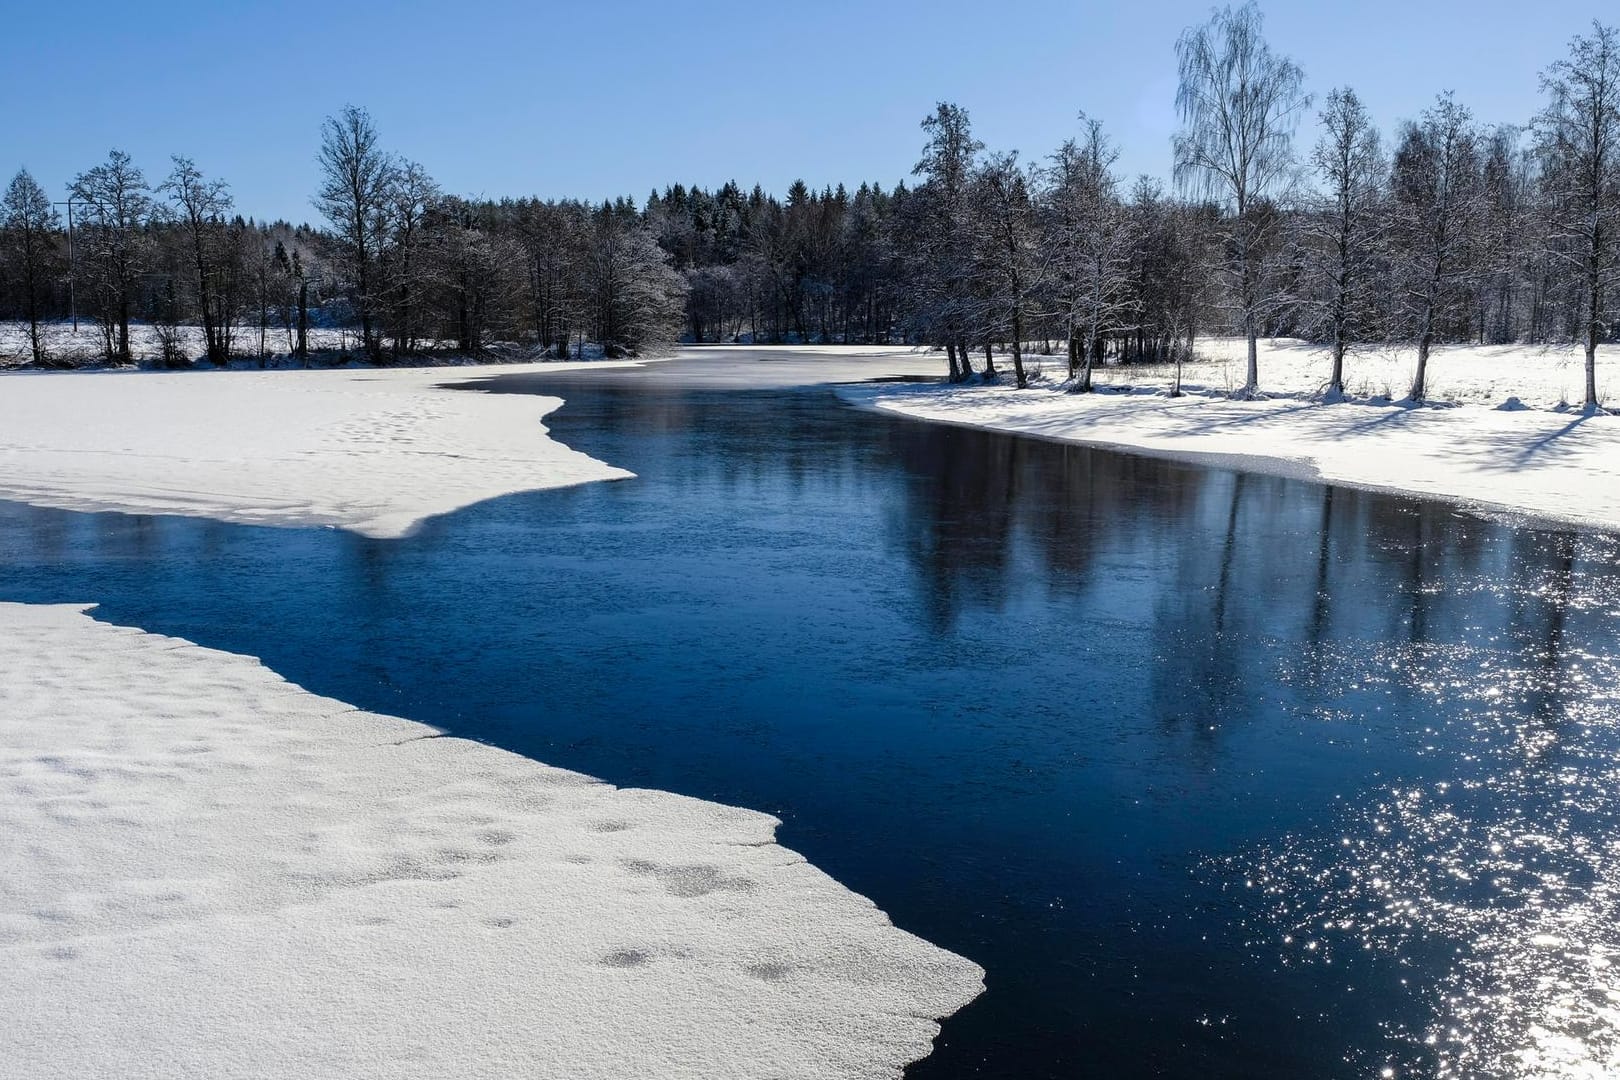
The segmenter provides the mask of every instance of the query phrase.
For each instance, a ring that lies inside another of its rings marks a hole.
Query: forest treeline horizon
[[[42,325],[77,310],[97,327],[105,361],[131,362],[130,323],[157,327],[167,365],[189,365],[178,328],[200,325],[209,363],[276,352],[308,358],[311,324],[353,326],[362,357],[378,365],[442,348],[475,355],[501,343],[562,357],[597,342],[611,355],[685,342],[913,343],[941,347],[952,379],[996,375],[997,349],[1023,386],[1027,351],[1064,352],[1070,389],[1088,391],[1095,363],[1185,360],[1201,336],[1230,333],[1249,339],[1246,394],[1258,390],[1257,338],[1296,335],[1331,347],[1327,396],[1343,395],[1345,356],[1370,343],[1415,346],[1418,360],[1410,397],[1423,400],[1428,353],[1437,343],[1580,343],[1586,355],[1586,405],[1596,407],[1596,346],[1616,339],[1613,314],[1620,289],[1620,34],[1596,21],[1542,70],[1543,107],[1534,116],[1487,124],[1447,92],[1386,139],[1350,86],[1310,96],[1302,69],[1267,44],[1258,7],[1221,8],[1177,39],[1179,127],[1172,178],[1116,176],[1116,149],[1103,123],[1080,114],[1075,136],[1040,160],[984,147],[961,106],[942,101],[927,118],[912,183],[810,189],[800,180],[781,196],[729,182],[712,189],[672,184],[645,200],[474,199],[444,193],[421,166],[387,149],[365,110],[346,106],[320,130],[319,224],[258,223],[236,208],[227,183],[177,155],[159,177],[117,150],[79,174],[59,200],[19,169],[0,201],[0,316],[28,323],[27,362],[56,363]],[[1295,130],[1307,115],[1319,118],[1320,140],[1299,147]],[[57,203],[71,201],[73,251]]]

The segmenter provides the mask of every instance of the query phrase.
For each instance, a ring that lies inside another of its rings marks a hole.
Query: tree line
[[[813,189],[798,181],[781,197],[727,183],[713,190],[673,184],[644,202],[465,198],[444,194],[420,166],[383,149],[368,114],[351,106],[326,122],[319,144],[321,226],[255,223],[236,214],[227,187],[182,156],[155,186],[117,150],[70,185],[76,248],[70,261],[57,208],[26,172],[18,172],[0,205],[0,314],[38,325],[77,301],[100,329],[107,358],[128,361],[130,320],[150,321],[168,341],[180,325],[201,326],[210,361],[273,348],[305,356],[311,318],[354,327],[363,356],[379,363],[442,346],[473,354],[512,342],[559,357],[593,342],[616,354],[678,341],[918,343],[942,349],[951,378],[997,377],[997,349],[1022,386],[1028,349],[1066,353],[1069,388],[1086,392],[1098,362],[1170,361],[1180,366],[1202,335],[1235,334],[1248,340],[1245,393],[1259,389],[1258,338],[1293,334],[1330,347],[1329,397],[1344,394],[1346,357],[1366,344],[1403,343],[1417,350],[1412,399],[1425,397],[1428,356],[1437,343],[1580,343],[1586,354],[1586,404],[1596,405],[1595,348],[1615,338],[1613,310],[1620,291],[1620,36],[1597,23],[1542,73],[1543,108],[1520,123],[1484,124],[1448,93],[1385,139],[1352,88],[1335,88],[1315,103],[1299,66],[1270,48],[1254,4],[1221,10],[1177,39],[1179,129],[1170,183],[1116,174],[1117,148],[1099,121],[1081,116],[1076,136],[1037,163],[984,147],[961,106],[943,102],[923,121],[924,145],[911,183]],[[1315,111],[1321,135],[1314,147],[1295,148],[1297,124]],[[48,344],[33,332],[34,361],[48,362]]]

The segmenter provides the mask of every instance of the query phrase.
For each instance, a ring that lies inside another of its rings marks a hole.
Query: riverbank
[[[1510,348],[1441,350],[1431,361],[1432,401],[1422,406],[1399,400],[1412,358],[1398,351],[1352,358],[1346,363],[1350,400],[1324,405],[1317,394],[1328,376],[1326,350],[1293,342],[1268,342],[1261,356],[1261,400],[1234,400],[1229,388],[1242,383],[1241,342],[1216,342],[1202,362],[1186,366],[1182,397],[1168,397],[1170,371],[1164,368],[1105,368],[1098,372],[1096,394],[1067,394],[1050,362],[1030,389],[1016,390],[1008,377],[996,384],[911,383],[838,387],[839,396],[853,405],[924,419],[1383,491],[1449,500],[1480,511],[1517,514],[1605,530],[1620,530],[1620,416],[1589,414],[1566,404],[1581,391],[1579,356],[1568,351]],[[1600,385],[1620,386],[1620,356],[1610,347],[1600,355]]]

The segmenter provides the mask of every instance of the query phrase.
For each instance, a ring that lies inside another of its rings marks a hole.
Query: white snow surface
[[[49,359],[80,364],[104,364],[104,346],[100,328],[89,319],[81,319],[77,334],[67,321],[53,321],[41,323],[41,336]],[[0,366],[32,360],[32,346],[26,321],[0,319]],[[158,328],[148,323],[132,322],[130,326],[131,357],[138,363],[151,363],[162,357],[162,341]],[[358,346],[358,334],[351,330],[311,326],[307,332],[307,345],[314,351],[356,350]],[[196,360],[204,356],[206,349],[202,326],[181,326],[176,328],[178,346],[188,359]],[[238,325],[233,329],[233,350],[244,358],[257,355],[260,338],[258,328]],[[283,328],[273,327],[266,334],[265,343],[268,355],[285,357],[292,350],[292,344]]]
[[[437,369],[338,370],[41,372],[0,374],[0,497],[56,508],[204,516],[244,524],[342,527],[373,538],[407,535],[427,518],[501,495],[632,476],[550,439],[540,419],[562,405],[561,398],[477,393],[442,388],[469,376]],[[569,363],[481,368],[478,374],[565,368]]]
[[[0,1076],[175,1080],[393,1078],[821,1078],[891,1076],[930,1050],[937,1023],[983,989],[980,968],[894,927],[878,909],[773,841],[775,818],[657,791],[623,789],[406,721],[360,711],[289,684],[254,660],[91,619],[80,607],[0,604],[0,932]]]
[[[1067,373],[1063,357],[1031,356],[1043,376],[1022,392],[1013,387],[1009,359],[996,357],[1004,376],[998,384],[887,384],[839,387],[839,394],[855,405],[921,418],[1367,488],[1442,498],[1485,511],[1504,511],[1610,530],[1620,530],[1620,415],[1584,413],[1561,403],[1580,400],[1584,386],[1579,350],[1517,347],[1444,348],[1430,358],[1431,405],[1401,403],[1409,386],[1413,354],[1392,349],[1347,358],[1347,401],[1328,405],[1319,399],[1330,367],[1326,349],[1291,341],[1262,342],[1260,369],[1261,401],[1233,400],[1230,390],[1243,384],[1243,342],[1218,341],[1203,347],[1211,358],[1185,367],[1183,397],[1167,397],[1170,368],[1130,366],[1097,370],[1098,394],[1069,394],[1059,380]],[[1620,348],[1606,347],[1599,351],[1599,394],[1608,386],[1620,392]]]

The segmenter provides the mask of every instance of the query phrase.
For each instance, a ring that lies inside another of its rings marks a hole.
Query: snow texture
[[[981,969],[894,927],[878,909],[773,841],[775,818],[661,792],[626,789],[304,692],[250,659],[91,619],[79,607],[0,604],[0,1076],[175,1080],[393,1078],[819,1078],[891,1076],[930,1050],[936,1022],[981,992]]]
[[[1168,367],[1103,368],[1097,374],[1097,394],[1065,394],[1063,358],[1032,357],[1046,376],[1022,392],[1013,388],[1010,373],[998,384],[924,384],[841,387],[839,394],[855,405],[931,420],[1116,448],[1262,472],[1452,500],[1482,510],[1509,512],[1620,531],[1620,417],[1598,412],[1590,415],[1560,403],[1579,399],[1584,386],[1579,351],[1502,347],[1441,349],[1430,358],[1430,404],[1400,402],[1410,378],[1412,354],[1389,350],[1346,360],[1348,400],[1330,405],[1319,400],[1330,365],[1325,349],[1294,342],[1263,342],[1260,364],[1262,400],[1233,400],[1229,390],[1242,386],[1242,341],[1219,341],[1206,347],[1213,358],[1186,366],[1183,397],[1167,397]],[[1620,349],[1600,350],[1599,383],[1620,389]]]
[[[56,508],[204,516],[244,524],[341,527],[372,537],[406,536],[424,520],[492,497],[633,475],[551,441],[539,420],[562,405],[560,398],[473,393],[441,388],[452,376],[441,370],[13,373],[0,376],[0,497]]]
[[[77,364],[105,364],[103,340],[99,329],[90,319],[82,319],[77,334],[68,322],[54,321],[41,323],[41,334],[49,359]],[[15,320],[0,320],[0,367],[31,361],[32,354],[27,322]],[[159,329],[151,324],[135,322],[130,325],[131,356],[137,364],[156,362],[163,354],[163,344]],[[308,348],[313,351],[358,351],[358,333],[344,329],[311,326],[307,333]],[[180,326],[175,328],[177,348],[190,360],[200,360],[207,350],[201,326]],[[240,363],[257,365],[256,358],[259,341],[258,328],[237,325],[233,335],[233,349],[242,355]],[[284,330],[278,327],[269,330],[264,341],[270,355],[284,361],[293,348]]]

